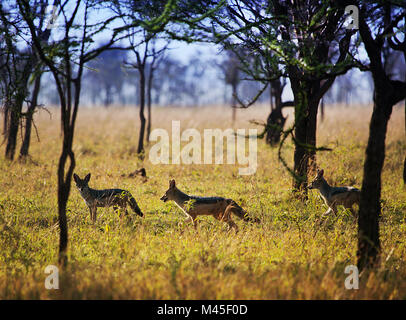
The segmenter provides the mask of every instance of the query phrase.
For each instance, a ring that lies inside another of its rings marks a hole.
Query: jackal
[[[90,213],[90,217],[93,222],[97,221],[96,220],[97,207],[108,207],[113,206],[115,210],[119,207],[124,209],[126,215],[128,215],[127,204],[129,204],[133,211],[142,217],[143,214],[138,205],[135,199],[134,199],[129,191],[120,189],[110,189],[98,190],[90,188],[88,185],[91,175],[90,173],[82,180],[78,175],[74,174],[73,176],[77,187],[82,197],[86,203],[89,209]]]
[[[323,215],[324,216],[329,214],[332,212],[337,213],[337,206],[341,205],[348,209],[355,215],[353,208],[354,203],[359,205],[360,199],[360,195],[361,191],[359,189],[352,187],[333,187],[329,185],[323,176],[325,170],[317,170],[317,174],[313,181],[309,184],[308,189],[319,189],[321,195],[325,203],[329,208]]]
[[[255,222],[259,222],[258,218],[253,219],[248,216],[247,212],[238,205],[235,201],[221,197],[198,197],[189,195],[179,190],[176,186],[175,180],[169,180],[169,188],[160,199],[165,202],[172,199],[182,211],[186,214],[187,218],[185,221],[192,222],[196,229],[197,224],[196,217],[199,215],[211,215],[215,218],[228,224],[230,228],[234,228],[238,232],[238,227],[231,218],[231,212],[248,223],[250,221]]]

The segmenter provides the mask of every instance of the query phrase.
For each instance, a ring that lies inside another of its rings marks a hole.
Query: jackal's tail
[[[132,196],[130,196],[128,201],[130,206],[134,212],[138,214],[138,215],[142,217],[143,215],[143,214],[136,201]]]
[[[247,222],[253,222],[258,223],[261,221],[257,218],[253,218],[249,217],[248,213],[234,201],[232,200],[231,199],[230,204],[232,207],[232,213],[238,217],[239,218]]]

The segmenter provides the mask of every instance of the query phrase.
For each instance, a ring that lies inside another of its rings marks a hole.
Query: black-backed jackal
[[[352,187],[333,187],[329,185],[323,176],[325,170],[317,170],[317,174],[313,181],[309,184],[308,189],[319,189],[321,195],[325,203],[329,208],[323,215],[324,216],[329,214],[332,212],[337,213],[337,206],[341,205],[348,209],[355,215],[353,208],[354,203],[359,205],[361,191],[359,189]]]
[[[139,207],[137,203],[129,191],[120,189],[110,189],[98,190],[90,188],[88,184],[91,175],[90,173],[82,180],[78,175],[74,174],[73,176],[77,187],[82,197],[86,203],[89,209],[90,213],[90,217],[93,222],[97,221],[96,220],[97,207],[108,207],[113,206],[115,210],[119,207],[124,209],[126,216],[128,213],[127,208],[127,204],[129,204],[133,211],[142,217],[143,214]]]
[[[175,180],[169,180],[169,188],[160,199],[165,202],[171,200],[175,202],[178,206],[187,216],[186,222],[192,222],[196,229],[197,224],[196,217],[200,215],[211,215],[215,218],[228,224],[230,228],[234,228],[238,232],[238,227],[231,218],[231,214],[233,214],[245,221],[259,222],[259,219],[253,219],[247,216],[247,212],[238,205],[234,200],[221,197],[200,197],[188,195],[177,188]]]

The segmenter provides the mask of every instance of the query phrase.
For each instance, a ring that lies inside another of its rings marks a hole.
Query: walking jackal
[[[175,202],[182,211],[186,214],[187,218],[185,221],[192,222],[196,229],[197,224],[196,217],[199,215],[211,215],[215,218],[228,224],[230,228],[234,228],[238,232],[238,227],[231,218],[232,213],[247,222],[251,221],[255,222],[259,222],[259,219],[253,219],[247,216],[247,212],[238,205],[235,201],[221,197],[198,197],[189,195],[179,190],[176,186],[175,180],[169,180],[169,188],[160,199],[165,202],[171,200]]]
[[[354,203],[359,205],[360,197],[360,190],[356,188],[352,187],[331,187],[323,177],[324,170],[317,170],[317,174],[313,181],[309,184],[308,189],[319,189],[321,195],[325,203],[329,208],[323,215],[324,216],[329,214],[332,212],[337,213],[337,206],[341,205],[348,209],[355,215],[353,208]]]
[[[73,176],[77,187],[82,197],[86,203],[89,209],[90,213],[90,217],[93,222],[97,221],[96,220],[97,207],[108,207],[113,206],[115,210],[119,207],[125,210],[125,214],[128,215],[127,204],[129,204],[133,211],[142,217],[143,213],[138,206],[136,200],[134,199],[129,191],[120,189],[110,189],[98,190],[90,188],[88,185],[91,176],[90,172],[83,180],[78,175],[74,174]]]

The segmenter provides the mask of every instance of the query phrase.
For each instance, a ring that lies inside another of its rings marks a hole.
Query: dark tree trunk
[[[31,101],[26,115],[25,130],[23,141],[22,145],[21,145],[19,158],[22,159],[26,158],[29,154],[29,149],[31,138],[32,125],[33,119],[33,115],[38,103],[38,97],[40,89],[41,78],[40,74],[35,80],[34,87],[32,94]]]
[[[144,67],[139,65],[140,83],[140,109],[139,113],[140,121],[140,127],[139,140],[138,144],[137,153],[138,155],[142,155],[144,152],[144,137],[145,131],[146,121],[144,113],[145,103],[145,72]]]
[[[406,186],[406,155],[404,160],[403,177],[403,181]],[[405,124],[404,122],[405,128],[405,134],[406,132],[406,100],[405,98],[404,104],[405,120]],[[405,57],[406,59],[406,56]]]
[[[282,85],[280,79],[269,82],[271,88],[270,92],[271,100],[271,112],[267,119],[266,138],[266,142],[272,146],[277,145],[280,141],[281,133],[283,129],[286,120],[283,116],[282,111],[283,106],[282,99],[283,86]],[[272,102],[275,101],[275,104]]]
[[[61,119],[63,127],[63,143],[62,150],[58,165],[58,218],[60,230],[59,255],[59,263],[66,266],[67,260],[68,232],[67,218],[66,213],[67,204],[69,197],[73,172],[76,164],[74,153],[72,149],[73,143],[75,125],[80,98],[82,66],[81,66],[77,80],[73,80],[69,77],[67,81],[68,90],[67,94],[68,98],[66,100],[60,87],[58,88],[61,101]],[[73,102],[70,97],[72,96],[71,85],[72,80],[74,87]],[[69,160],[69,165],[67,170],[65,172],[65,168],[68,160]]]
[[[296,176],[293,182],[293,189],[300,192],[306,200],[307,196],[307,178],[309,170],[309,160],[311,167],[315,166],[316,144],[317,114],[319,102],[319,99],[315,98],[311,89],[314,84],[309,83],[295,79],[292,83],[292,88],[295,99],[295,136],[294,167],[294,172]]]
[[[111,100],[111,87],[110,85],[106,85],[105,90],[105,94],[104,105],[107,109],[110,106],[112,101]]]
[[[17,110],[20,109],[14,104],[9,112],[10,112],[9,118],[6,131],[7,142],[6,147],[5,155],[8,160],[13,160],[14,158],[16,148],[17,140],[18,129],[19,125],[21,110]]]
[[[7,131],[7,139],[6,150],[5,155],[7,159],[12,160],[14,159],[17,143],[17,138],[18,132],[22,111],[23,104],[25,96],[24,92],[26,87],[21,86],[18,90],[12,100],[9,111],[10,113],[9,121]]]
[[[357,264],[359,269],[374,267],[379,260],[380,250],[379,227],[379,219],[381,212],[380,199],[381,201],[381,177],[385,156],[385,142],[388,122],[394,105],[405,98],[406,92],[406,82],[391,80],[385,71],[384,66],[385,58],[382,62],[382,54],[383,46],[381,40],[378,41],[372,37],[372,33],[368,25],[365,20],[365,12],[361,12],[359,22],[359,31],[361,36],[370,61],[370,68],[374,84],[374,106],[369,129],[369,137],[365,155],[364,170],[358,219],[358,239]]]
[[[277,106],[277,107],[273,109],[267,119],[266,138],[266,143],[272,146],[274,146],[278,145],[280,141],[281,135],[286,120],[285,116],[284,118],[282,112],[282,108],[281,106]]]
[[[7,135],[7,131],[10,115],[10,103],[9,101],[7,92],[6,91],[5,97],[7,97],[5,101],[4,100],[3,114],[4,112],[3,127],[3,135],[5,138],[6,140]]]
[[[67,202],[69,197],[70,185],[66,183],[64,175],[66,162],[68,157],[68,147],[65,141],[66,138],[64,136],[64,141],[62,153],[59,160],[58,169],[58,218],[60,234],[59,241],[59,263],[66,266],[67,260],[68,232],[67,220],[66,213]],[[74,165],[74,161],[71,160],[70,166]]]
[[[404,160],[403,176],[403,181],[406,186],[406,156]]]
[[[307,193],[306,187],[307,185],[307,171],[308,165],[309,155],[306,149],[301,145],[306,142],[307,138],[307,118],[303,115],[296,121],[295,134],[295,138],[297,142],[295,142],[294,159],[294,174],[300,179],[294,178],[293,186],[294,190],[302,192],[306,195]],[[295,109],[295,113],[302,112]]]
[[[312,149],[308,150],[309,155],[309,159],[308,168],[307,172],[314,173],[316,170],[316,149],[315,151],[316,146],[317,120],[318,108],[320,100],[316,99],[317,100],[310,99],[309,104],[307,124],[307,129],[306,127],[307,132],[306,136],[307,136],[306,144]]]
[[[321,100],[320,107],[321,115],[321,119],[322,123],[324,121],[325,113],[325,107],[324,98],[322,98]]]
[[[385,154],[385,141],[388,123],[393,107],[384,96],[381,99],[379,92],[375,91],[376,97],[370,124],[369,135],[365,161],[358,222],[358,249],[357,253],[358,263],[358,268],[361,270],[367,267],[373,266],[378,260],[380,248],[379,229],[379,218],[381,211],[380,201],[381,195],[381,174],[384,162]]]
[[[151,65],[150,70],[148,75],[147,94],[147,119],[148,117],[147,126],[147,131],[146,140],[148,144],[151,130],[151,125],[152,117],[151,113],[152,97],[152,92],[153,72],[153,68]]]
[[[237,88],[237,83],[233,82],[235,83],[232,83],[232,123],[235,123],[236,119],[236,108],[235,108],[237,101],[236,102]]]

